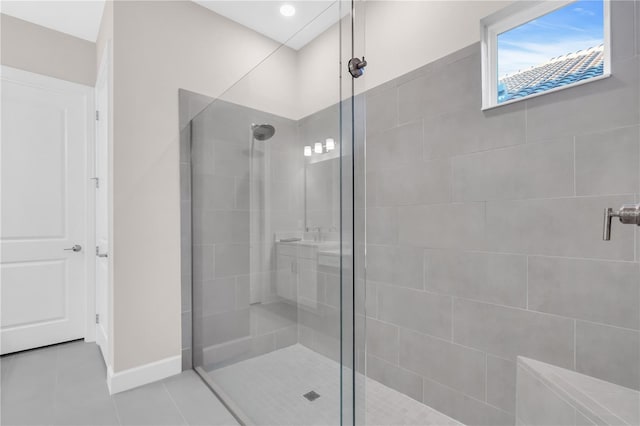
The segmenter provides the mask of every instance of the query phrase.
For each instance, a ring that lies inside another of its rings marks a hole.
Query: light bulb
[[[305,146],[304,149],[304,156],[306,157],[310,157],[312,155],[312,151],[311,146]]]
[[[323,150],[322,143],[318,142],[314,144],[314,152],[319,154],[323,152]]]
[[[327,151],[331,151],[331,150],[335,149],[335,142],[333,138],[327,138],[325,142],[325,146]]]
[[[283,16],[288,17],[295,15],[296,9],[295,11],[295,7],[289,4],[285,4],[280,7],[280,12]]]

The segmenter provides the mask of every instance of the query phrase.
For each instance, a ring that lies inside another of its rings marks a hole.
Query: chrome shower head
[[[274,126],[267,124],[252,124],[251,128],[252,128],[253,137],[259,141],[264,141],[269,139],[275,134],[275,130]]]

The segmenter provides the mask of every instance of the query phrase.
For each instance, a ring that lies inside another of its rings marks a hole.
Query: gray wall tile
[[[367,132],[371,135],[391,128],[397,125],[398,105],[398,94],[394,87],[371,96],[367,96],[366,101],[366,114]]]
[[[479,107],[456,110],[424,119],[424,154],[426,159],[447,158],[452,156],[525,143],[525,130],[526,124],[524,103],[518,103],[487,111],[481,111]]]
[[[636,27],[636,53],[639,57],[640,55],[640,4],[640,0],[636,0],[635,3],[635,13],[636,19],[635,17]]]
[[[183,349],[181,353],[182,357],[182,371],[190,370],[193,368],[192,355],[192,349],[190,348],[188,349]]]
[[[485,370],[485,356],[483,352],[458,345],[442,340],[411,331],[401,330],[400,335],[400,366],[435,381],[481,400],[485,400],[485,387],[486,383]]]
[[[451,198],[451,167],[448,161],[429,161],[427,162],[415,162],[400,168],[386,169],[377,174],[378,181],[376,185],[376,201],[378,206],[393,206],[450,202]]]
[[[212,222],[207,225],[212,231],[213,244],[222,243],[245,243],[249,241],[250,221],[250,212],[246,211],[214,211],[212,217]]]
[[[191,169],[189,163],[180,163],[180,196],[181,201],[191,200]]]
[[[592,323],[577,321],[576,328],[576,370],[581,373],[634,389],[640,389],[640,335],[639,331],[618,328]]]
[[[366,333],[367,353],[381,359],[396,365],[398,365],[399,337],[399,332],[396,326],[369,318],[366,322]]]
[[[610,196],[608,197],[586,197],[494,202],[488,202],[486,215],[487,219],[487,248],[492,251],[607,259],[633,260],[633,234],[622,232],[619,224],[613,223],[613,233],[619,237],[603,243],[601,225],[603,208],[620,205],[628,201],[629,196]]]
[[[214,275],[214,249],[212,245],[195,245],[193,248],[193,278],[194,282],[201,282],[213,279]]]
[[[613,74],[609,78],[537,97],[526,101],[527,109],[527,141],[533,141],[555,139],[561,136],[581,134],[637,124],[638,120],[638,58],[633,58],[612,63]]]
[[[364,296],[366,313],[366,318],[378,318],[378,296],[377,291],[378,287],[378,283],[372,282],[374,281],[367,280],[366,285],[364,290],[365,294],[362,293],[362,286],[356,286],[356,296],[361,300],[364,300],[360,298]]]
[[[195,209],[193,217],[193,238],[194,244],[238,243],[249,242],[250,218],[250,212],[246,211],[226,210],[207,210]]]
[[[216,174],[233,177],[243,177],[248,175],[250,162],[249,142],[249,137],[245,136],[246,139],[242,141],[231,141],[222,139],[217,135],[213,142],[213,169]],[[247,129],[247,136],[249,131],[249,126],[245,127],[241,126]]]
[[[387,246],[369,245],[367,251],[367,277],[374,281],[386,283],[398,286],[418,289],[422,289],[424,276],[423,269],[423,264],[424,250],[420,248],[408,246]]]
[[[575,318],[635,329],[640,329],[640,265],[636,263],[599,261],[540,257],[530,257],[528,271],[529,275],[528,296],[529,309]]]
[[[451,338],[451,297],[418,291],[378,284],[378,318],[389,323],[443,338]]]
[[[611,22],[616,24],[611,26],[611,44],[612,57],[614,61],[634,56],[635,52],[635,48],[634,37],[635,33],[634,16],[634,2],[626,0],[616,0],[611,2]]]
[[[456,203],[454,204],[440,204],[405,207],[398,208],[399,238],[400,243],[415,245],[430,248],[447,248],[478,249],[484,247],[485,208],[484,203]]]
[[[640,127],[636,126],[579,136],[576,139],[576,195],[589,195],[635,193],[639,192],[640,183],[638,178],[640,166],[639,156],[640,148]]]
[[[541,144],[528,144],[469,155],[456,157],[452,162],[453,174],[453,195],[454,201],[510,200],[528,198],[545,198],[574,195],[574,158],[573,141]]]
[[[200,296],[196,301],[195,309],[203,315],[209,315],[228,311],[232,311],[236,309],[236,279],[233,277],[228,277],[205,281],[202,285],[202,292]]]
[[[486,401],[490,404],[511,413],[515,412],[516,390],[516,363],[511,361],[489,355],[487,355],[487,390]]]
[[[367,242],[371,244],[395,244],[398,240],[398,222],[397,207],[368,207],[366,210],[366,224]]]
[[[427,97],[428,89],[428,81],[431,75],[426,74],[405,82],[399,86],[397,90],[398,95],[398,113],[399,123],[402,124],[420,120],[424,115],[424,101]],[[367,121],[367,126],[369,129],[369,121]]]
[[[212,315],[204,316],[201,318],[202,326],[202,344],[204,348],[215,345],[250,336],[250,310],[248,309],[230,311]]]
[[[412,373],[395,365],[389,363],[370,354],[367,358],[367,376],[418,401],[422,401],[422,378],[418,375]]]
[[[425,250],[425,290],[466,298],[518,307],[526,307],[527,265],[526,257],[517,255],[473,252],[454,250]]]
[[[237,275],[250,274],[249,243],[244,243],[242,244],[215,244],[215,261],[216,267],[215,274],[216,278]]]
[[[459,299],[454,299],[454,341],[463,345],[479,349],[500,357],[515,361],[517,356],[525,356],[572,369],[574,356],[573,343],[574,324],[572,320],[555,316],[527,311],[521,309],[511,308]]]
[[[182,342],[181,349],[190,349],[192,345],[192,312],[185,312],[181,314],[182,332],[181,339],[182,337]]]
[[[424,397],[423,398],[424,403],[433,408],[464,423],[469,426],[510,426],[514,424],[514,416],[487,404],[429,379],[424,379],[423,386]]]
[[[433,66],[432,72],[427,72],[422,76],[398,86],[399,110],[399,123],[406,123],[422,117],[429,117],[465,107],[476,109],[480,107],[480,60],[479,49],[469,55],[450,61],[442,61]]]
[[[250,300],[250,275],[245,275],[243,276],[236,276],[236,294],[235,306],[240,309],[245,308],[249,306]]]
[[[235,181],[233,177],[221,175],[205,174],[195,174],[192,183],[193,209],[199,209],[212,210],[221,209],[225,209],[229,210],[234,208],[235,202]]]
[[[298,334],[297,325],[296,325],[281,329],[275,332],[275,348],[278,349],[290,346],[296,344],[298,341]]]
[[[376,170],[398,166],[409,163],[414,163],[416,159],[422,159],[423,139],[423,135],[422,120],[395,127],[381,133],[375,133],[371,136],[367,138],[366,147],[366,164],[368,169],[372,170]]]

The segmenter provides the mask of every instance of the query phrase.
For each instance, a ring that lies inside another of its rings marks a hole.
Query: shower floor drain
[[[321,395],[314,391],[311,391],[303,395],[303,397],[312,402],[319,398],[320,396]]]

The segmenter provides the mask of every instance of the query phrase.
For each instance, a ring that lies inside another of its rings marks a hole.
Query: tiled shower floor
[[[299,344],[295,345],[209,372],[213,380],[256,425],[339,425],[340,407],[340,385],[339,364]],[[407,396],[370,379],[366,379],[364,396],[366,425],[460,425],[460,423]],[[302,396],[309,391],[314,391],[321,396],[312,403]],[[363,395],[362,389],[358,389],[358,395]]]

